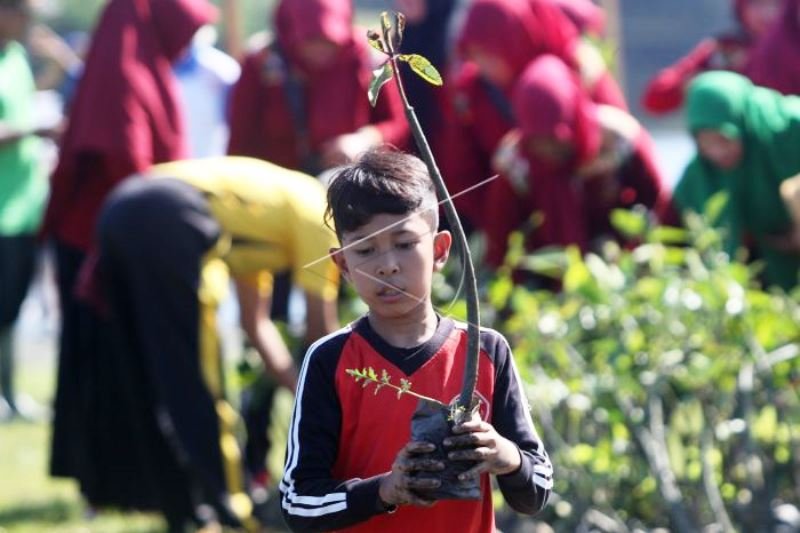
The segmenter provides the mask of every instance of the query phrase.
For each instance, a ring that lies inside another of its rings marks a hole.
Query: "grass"
[[[70,480],[50,478],[48,471],[50,436],[50,424],[46,421],[29,422],[15,421],[0,425],[0,533],[163,533],[166,529],[162,518],[151,514],[103,511],[91,516],[82,499],[77,484]],[[17,389],[43,405],[50,405],[55,388],[55,369],[52,340],[24,342],[25,350],[18,351]],[[282,471],[286,433],[293,398],[288,392],[280,391],[276,398],[273,423],[270,432],[274,446],[268,458],[268,466],[275,480],[279,479]],[[237,385],[233,382],[228,390],[235,390]],[[236,375],[232,367],[227,376]]]
[[[50,478],[48,472],[50,425],[45,421],[31,422],[16,421],[0,425],[0,533],[159,533],[165,530],[163,521],[152,515],[105,512],[89,517],[75,481]],[[55,367],[52,355],[52,345],[43,341],[24,344],[26,349],[18,357],[17,388],[45,406],[50,404],[55,382]]]

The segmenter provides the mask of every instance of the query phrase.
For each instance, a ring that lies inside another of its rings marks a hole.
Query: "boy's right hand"
[[[425,490],[433,490],[439,487],[441,483],[438,479],[419,478],[412,476],[416,472],[436,472],[444,470],[445,466],[442,461],[428,457],[421,457],[420,454],[427,454],[435,450],[435,445],[425,442],[409,442],[398,454],[392,466],[391,472],[382,479],[379,488],[379,496],[382,502],[388,505],[403,505],[408,504],[429,507],[435,503],[434,499],[425,498],[424,494]]]

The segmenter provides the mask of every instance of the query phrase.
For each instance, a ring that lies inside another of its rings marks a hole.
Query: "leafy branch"
[[[403,394],[407,394],[416,398],[431,402],[445,408],[449,407],[438,400],[416,393],[411,390],[412,383],[408,379],[401,378],[399,386],[391,382],[391,377],[384,368],[379,376],[372,366],[361,369],[346,369],[347,374],[353,376],[356,382],[363,381],[362,387],[366,388],[371,384],[375,384],[374,394],[377,395],[381,388],[387,387],[396,391],[398,400]]]
[[[452,414],[458,422],[471,410],[476,383],[479,357],[479,344],[480,312],[478,302],[477,282],[473,263],[465,234],[454,205],[413,108],[410,104],[401,79],[399,63],[404,62],[418,75],[433,85],[442,85],[442,77],[429,60],[417,54],[399,54],[405,27],[405,16],[401,13],[395,13],[393,24],[389,14],[385,11],[381,15],[381,33],[369,30],[367,36],[372,47],[387,56],[385,63],[378,69],[373,72],[373,79],[367,92],[373,107],[376,103],[381,88],[393,78],[404,105],[404,110],[417,146],[436,188],[438,198],[442,202],[447,220],[452,230],[462,256],[465,273],[468,330],[467,351],[462,387],[458,401]]]

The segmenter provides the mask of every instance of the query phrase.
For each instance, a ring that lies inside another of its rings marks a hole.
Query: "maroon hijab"
[[[532,62],[525,70],[515,86],[512,101],[514,112],[524,139],[536,136],[551,137],[564,142],[569,142],[574,148],[574,158],[556,172],[569,174],[582,165],[592,160],[598,154],[602,135],[597,116],[597,108],[583,88],[576,73],[559,58],[552,55],[544,55]],[[529,157],[532,167],[538,169],[552,168],[552,164]]]
[[[753,52],[744,73],[756,84],[777,90],[785,94],[800,94],[800,0],[785,0],[782,12],[777,22],[762,39]]]
[[[586,206],[585,199],[572,176],[579,166],[593,160],[600,151],[602,132],[597,116],[597,107],[585,92],[576,74],[560,58],[550,55],[545,55],[532,62],[521,75],[514,90],[512,102],[522,135],[522,147],[528,137],[545,136],[571,143],[575,155],[564,164],[558,165],[525,154],[529,166],[531,202],[535,210],[540,211],[544,216],[542,224],[536,231],[537,238],[548,244],[576,244],[583,248],[587,247],[588,239],[585,221]]]
[[[546,0],[475,0],[469,9],[458,40],[458,48],[463,54],[474,45],[494,55],[505,57],[511,66],[515,80],[532,59],[543,54],[553,54],[568,62],[572,62],[571,55],[577,32],[572,22],[553,4]]]
[[[47,211],[44,230],[79,248],[88,249],[94,230],[94,219],[105,196],[115,184],[130,174],[144,170],[153,164],[185,157],[183,125],[178,103],[172,64],[187,45],[198,28],[214,19],[216,11],[206,0],[111,0],[106,7],[95,30],[70,115],[67,130],[61,142],[58,166],[53,174],[51,198]]]
[[[353,26],[353,10],[350,0],[283,0],[278,6],[275,17],[275,22],[278,44],[294,70],[301,75],[305,93],[306,111],[311,146],[316,148],[324,142],[342,133],[355,131],[360,125],[368,123],[368,117],[359,114],[369,114],[369,109],[361,104],[364,99],[370,76],[370,55],[364,32],[357,32]],[[299,53],[299,47],[303,43],[318,36],[339,45],[339,51],[332,63],[321,68],[313,68],[305,63]]]
[[[606,18],[603,9],[597,5],[591,0],[552,0],[561,10],[576,26],[581,33],[587,33],[599,36],[604,35],[606,28]]]

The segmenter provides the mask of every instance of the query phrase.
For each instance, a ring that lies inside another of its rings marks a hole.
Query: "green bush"
[[[800,362],[800,298],[760,287],[756,280],[759,267],[730,261],[722,251],[722,237],[699,217],[690,217],[686,229],[649,227],[646,218],[635,212],[616,212],[613,219],[617,229],[641,243],[630,250],[606,243],[601,253],[582,256],[577,249],[546,251],[526,257],[522,252],[522,235],[512,236],[508,263],[487,288],[486,297],[504,318],[495,325],[509,336],[539,426],[555,467],[554,497],[546,518],[559,532],[586,528],[604,531],[665,527],[673,531],[697,531],[713,523],[729,531],[769,531],[777,504],[800,501]],[[559,293],[531,290],[512,283],[511,270],[530,270],[560,278],[563,288]]]

